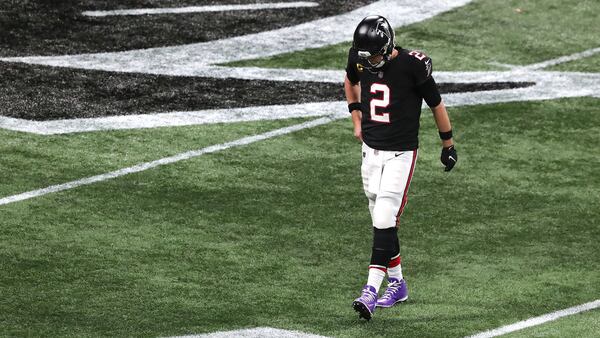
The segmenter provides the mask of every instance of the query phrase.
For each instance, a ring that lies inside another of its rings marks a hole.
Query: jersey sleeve
[[[432,59],[428,56],[423,53],[416,51],[412,51],[408,54],[413,57],[413,69],[415,81],[416,85],[420,85],[426,82],[431,77],[432,73]]]
[[[358,73],[357,64],[357,55],[354,49],[350,47],[348,55],[348,60],[346,68],[346,74],[348,78],[352,84],[356,84],[360,81]]]
[[[423,99],[424,99],[428,106],[432,108],[438,106],[442,100],[436,83],[433,77],[431,75],[425,82],[417,86],[417,90]]]
[[[441,101],[441,97],[436,83],[432,76],[432,59],[423,53],[416,51],[412,51],[408,54],[413,57],[413,71],[417,90],[429,107],[436,107]]]

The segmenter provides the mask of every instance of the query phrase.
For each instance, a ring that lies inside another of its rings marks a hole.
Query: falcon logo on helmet
[[[358,25],[354,33],[353,42],[353,47],[357,52],[360,62],[365,69],[372,71],[382,67],[386,62],[390,60],[394,46],[394,32],[390,24],[384,17],[377,15],[365,17]]]

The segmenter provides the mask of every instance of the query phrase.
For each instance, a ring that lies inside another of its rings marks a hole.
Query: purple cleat
[[[377,302],[377,296],[376,289],[369,285],[365,285],[362,290],[361,296],[354,301],[352,305],[355,311],[359,312],[359,318],[363,318],[367,320],[370,320],[375,309]]]
[[[390,278],[388,282],[387,288],[385,292],[376,304],[379,307],[387,308],[391,307],[397,303],[406,301],[408,298],[408,291],[406,283],[404,279],[400,280],[394,278]]]

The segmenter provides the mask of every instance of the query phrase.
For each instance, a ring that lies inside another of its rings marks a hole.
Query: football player
[[[407,201],[407,195],[417,158],[419,122],[423,99],[432,110],[442,144],[441,159],[446,171],[450,171],[457,162],[457,155],[453,145],[452,130],[448,114],[432,75],[432,59],[421,52],[403,49],[394,45],[394,30],[383,16],[367,16],[359,23],[354,33],[353,44],[349,51],[345,82],[345,93],[354,128],[354,136],[362,142],[362,159],[361,172],[364,191],[367,197],[373,228],[373,243],[367,282],[360,296],[353,303],[353,308],[363,318],[370,320],[376,307],[389,307],[408,299],[408,289],[402,274],[399,240],[397,235],[399,220]],[[388,283],[385,291],[379,298],[379,289],[387,273]]]

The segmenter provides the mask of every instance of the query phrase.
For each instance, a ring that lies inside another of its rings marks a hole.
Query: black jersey
[[[431,106],[437,106],[441,99],[431,75],[432,69],[432,60],[424,54],[419,52],[398,48],[398,55],[383,66],[379,71],[374,73],[364,68],[359,64],[356,50],[350,48],[346,70],[348,79],[354,84],[360,82],[361,90],[362,120],[362,132],[363,140],[369,147],[381,150],[403,151],[418,149],[418,135],[423,97],[427,97],[427,104]]]

